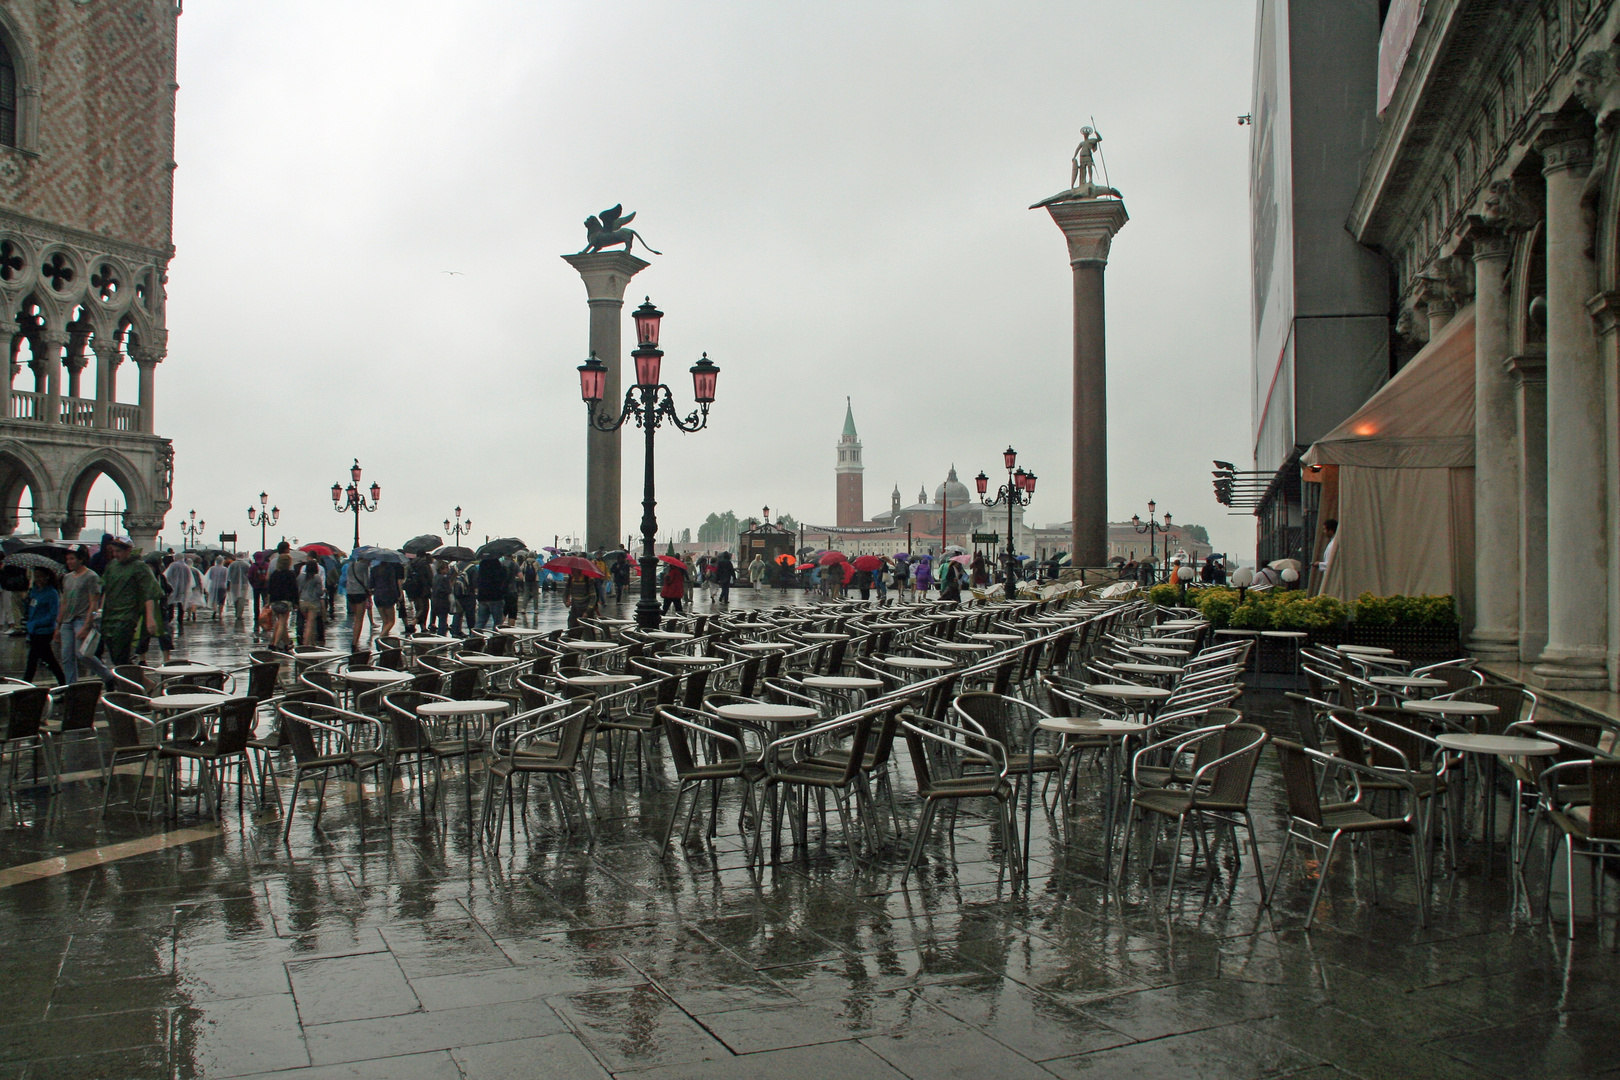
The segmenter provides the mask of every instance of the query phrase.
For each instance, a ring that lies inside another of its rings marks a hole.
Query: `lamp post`
[[[1171,526],[1172,515],[1168,512],[1164,513],[1162,526],[1155,520],[1156,502],[1150,499],[1148,504],[1149,514],[1145,522],[1137,515],[1133,514],[1132,523],[1137,534],[1148,534],[1150,538],[1150,556],[1154,561],[1154,575],[1157,580],[1158,570],[1156,541],[1157,534],[1163,532],[1167,533]],[[1167,535],[1166,548],[1167,555],[1169,538]]]
[[[461,507],[457,506],[454,510],[455,520],[453,526],[450,519],[446,518],[443,524],[445,534],[453,537],[455,544],[459,545],[460,537],[464,534],[470,535],[472,531],[472,524],[470,518],[463,520]]]
[[[354,530],[353,547],[357,549],[360,545],[359,524],[360,511],[374,512],[380,500],[380,486],[375,481],[370,488],[370,502],[368,503],[359,486],[363,474],[356,458],[351,468],[351,483],[345,488],[334,482],[330,490],[335,510],[340,513],[352,512],[354,516]]]
[[[206,521],[198,521],[195,510],[190,510],[189,515],[189,524],[187,519],[182,519],[181,524],[182,533],[185,538],[185,547],[190,548],[196,547],[197,540],[206,528]]]
[[[1006,598],[1012,600],[1016,598],[1015,570],[1017,562],[1013,535],[1015,507],[1027,506],[1032,499],[1037,479],[1036,474],[1016,466],[1016,451],[1010,445],[1004,452],[1004,465],[1008,472],[1008,483],[1001,486],[995,498],[986,498],[990,478],[981,470],[974,480],[983,505],[993,507],[1004,503],[1007,508],[1007,539],[1004,556]]]
[[[267,546],[267,527],[279,522],[279,508],[268,506],[268,495],[262,491],[260,495],[260,507],[256,509],[250,505],[247,510],[250,527],[256,524],[261,528],[261,540],[260,551],[265,550]]]
[[[704,355],[690,369],[698,408],[683,419],[677,414],[670,388],[660,381],[662,352],[658,347],[662,314],[648,299],[633,312],[639,346],[631,354],[635,364],[635,383],[626,393],[619,415],[597,412],[605,393],[607,368],[593,353],[579,369],[582,400],[586,403],[589,427],[607,433],[618,429],[633,417],[645,434],[644,467],[640,596],[636,608],[636,623],[641,629],[657,629],[661,618],[656,592],[655,431],[665,419],[683,432],[695,432],[706,427],[709,408],[715,398],[718,367]]]

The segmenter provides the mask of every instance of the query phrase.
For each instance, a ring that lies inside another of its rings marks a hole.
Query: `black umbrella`
[[[464,546],[457,546],[449,545],[437,549],[433,552],[434,558],[450,561],[473,561],[476,557],[476,553],[471,549]]]
[[[480,559],[492,556],[498,558],[504,557],[528,548],[524,541],[516,538],[509,537],[491,540],[476,550],[475,557]]]
[[[432,552],[443,544],[442,537],[431,534],[422,534],[409,540],[402,545],[399,550],[407,554],[414,555],[427,552]]]
[[[68,553],[72,548],[51,544],[35,543],[19,548],[16,553],[26,553],[42,556],[57,563],[62,563]]]

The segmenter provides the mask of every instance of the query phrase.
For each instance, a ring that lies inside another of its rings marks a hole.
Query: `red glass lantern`
[[[1141,520],[1139,515],[1133,514],[1132,519],[1133,526],[1140,526]]]
[[[449,519],[445,519],[443,525],[444,531],[448,534],[451,530],[451,524]]]
[[[1164,515],[1164,524],[1167,529],[1171,526],[1171,513],[1167,511]]]
[[[352,504],[356,499],[357,493],[357,489],[355,485],[351,483],[345,490],[345,494],[347,497],[347,501]]]
[[[690,368],[694,384],[694,397],[699,404],[710,404],[715,400],[717,379],[719,367],[708,359],[705,351],[699,361]]]
[[[274,524],[279,521],[279,507],[271,507],[271,523]]]
[[[266,506],[268,500],[267,493],[261,491],[260,500],[261,507]]]
[[[370,494],[372,502],[375,503],[380,499],[380,487],[378,483],[374,482],[370,488]]]
[[[342,490],[339,484],[333,483],[331,490],[331,494],[334,504],[338,504],[342,496]]]
[[[592,352],[586,363],[578,367],[580,377],[582,401],[593,405],[601,401],[605,395],[606,366]]]
[[[657,346],[659,342],[660,324],[664,313],[652,305],[649,298],[633,312],[638,344]]]
[[[362,473],[361,467],[359,467],[356,459],[351,469],[351,479],[354,484],[358,485],[361,479]]]
[[[1037,476],[1032,472],[1026,474],[1026,491],[1032,495],[1035,491]]]
[[[987,491],[989,479],[982,469],[979,474],[974,478],[977,492],[980,496],[986,495]]]
[[[1027,475],[1023,469],[1019,467],[1014,474],[1013,480],[1015,489],[1021,492],[1027,490]]]
[[[1009,472],[1015,468],[1017,452],[1010,446],[1004,452],[1004,466]]]
[[[250,506],[248,509],[248,514],[250,526],[256,523],[257,518],[257,514],[254,508]]]
[[[655,387],[660,384],[662,351],[649,345],[641,345],[631,354],[634,361],[636,374],[636,386],[641,387]]]

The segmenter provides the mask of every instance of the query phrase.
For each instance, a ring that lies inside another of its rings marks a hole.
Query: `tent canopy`
[[[1381,469],[1412,468],[1468,468],[1474,465],[1474,321],[1470,308],[1456,314],[1426,348],[1345,421],[1314,444],[1302,458],[1307,465],[1341,465]]]

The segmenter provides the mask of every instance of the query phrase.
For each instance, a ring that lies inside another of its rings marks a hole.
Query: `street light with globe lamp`
[[[187,519],[182,519],[181,524],[182,533],[185,538],[185,548],[196,548],[198,540],[206,528],[206,521],[198,521],[195,510],[190,510],[189,515],[189,524]]]
[[[340,513],[352,512],[354,516],[354,532],[353,545],[355,549],[360,546],[359,525],[359,516],[361,511],[374,512],[380,499],[380,485],[375,482],[370,486],[370,500],[369,505],[359,487],[362,475],[362,470],[356,458],[351,468],[351,483],[345,488],[334,482],[330,490],[335,510]]]
[[[983,505],[993,507],[1004,503],[1007,507],[1007,539],[1004,556],[1005,570],[1005,592],[1008,600],[1016,599],[1016,572],[1017,563],[1013,535],[1015,507],[1027,506],[1032,499],[1037,479],[1036,474],[1016,466],[1016,451],[1010,445],[1004,452],[1004,465],[1008,472],[1008,483],[1000,487],[995,498],[986,498],[989,479],[982,469],[974,480]]]
[[[640,596],[636,608],[636,626],[647,631],[660,625],[660,610],[656,593],[655,432],[665,419],[683,432],[695,432],[706,427],[709,408],[715,398],[718,367],[704,355],[690,369],[698,408],[683,419],[677,414],[670,389],[660,381],[662,353],[658,346],[662,314],[648,299],[633,312],[639,346],[631,353],[635,366],[635,384],[627,391],[618,417],[597,410],[605,394],[607,368],[593,352],[579,369],[582,400],[587,404],[588,424],[597,431],[614,432],[632,418],[645,432],[642,539]]]
[[[256,524],[261,528],[261,540],[260,551],[265,550],[267,546],[267,527],[279,522],[279,507],[269,507],[267,493],[261,491],[260,498],[260,508],[256,509],[250,505],[247,510],[250,527]]]
[[[1145,522],[1137,515],[1133,514],[1131,521],[1135,530],[1139,534],[1147,533],[1150,537],[1150,557],[1153,561],[1155,581],[1158,575],[1157,534],[1162,532],[1166,533],[1170,530],[1172,516],[1170,512],[1164,512],[1162,527],[1154,518],[1156,507],[1155,501],[1150,499],[1148,504],[1149,514]],[[1168,546],[1172,538],[1167,535],[1165,549],[1166,561],[1168,561]]]
[[[472,527],[470,517],[463,521],[461,507],[458,506],[454,508],[455,521],[453,526],[450,519],[445,519],[443,526],[445,534],[454,537],[455,544],[459,545],[460,538],[463,534],[471,535]]]

